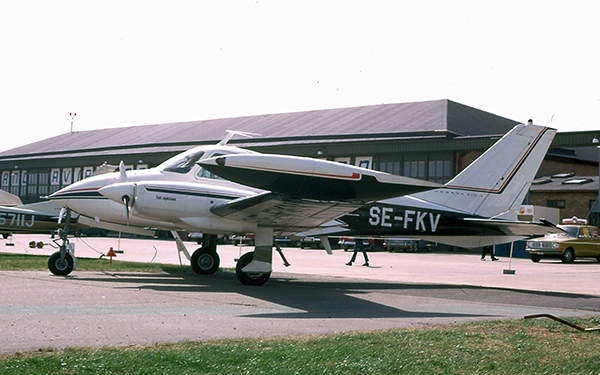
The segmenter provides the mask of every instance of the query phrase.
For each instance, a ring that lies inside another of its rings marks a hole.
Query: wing
[[[225,218],[240,221],[247,221],[274,228],[275,231],[282,233],[294,233],[316,227],[333,219],[353,211],[362,205],[359,202],[324,201],[305,199],[293,199],[277,193],[267,192],[256,195],[238,199],[211,208],[212,213]]]
[[[197,163],[213,173],[225,179],[248,186],[283,194],[292,198],[334,201],[345,201],[352,200],[371,201],[400,196],[443,187],[442,185],[432,182],[402,176],[398,176],[372,170],[329,161],[300,157],[280,155],[250,154],[248,155],[227,155],[203,160]]]

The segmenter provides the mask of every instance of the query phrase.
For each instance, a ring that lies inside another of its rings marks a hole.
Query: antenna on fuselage
[[[252,138],[254,136],[261,136],[261,134],[246,132],[231,130],[226,130],[227,134],[221,141],[219,141],[217,145],[223,145],[227,144],[230,139],[235,135],[240,135],[248,138]]]

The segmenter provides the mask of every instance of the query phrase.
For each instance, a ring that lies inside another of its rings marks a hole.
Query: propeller
[[[120,172],[119,179],[121,181],[127,181],[127,177],[125,164],[124,163],[122,159],[119,164],[119,174]]]
[[[60,225],[63,219],[64,214],[65,216],[66,208],[64,207],[63,206],[60,210],[58,221],[59,226]]]
[[[122,200],[125,206],[126,212],[126,221],[128,227],[130,223],[130,203],[132,199],[127,195],[123,195],[122,198]]]
[[[98,189],[99,193],[109,199],[115,202],[124,204],[126,209],[126,213],[127,225],[129,225],[130,217],[130,210],[133,206],[135,204],[135,200],[137,188],[137,184],[133,182],[118,182],[116,183],[110,184]]]

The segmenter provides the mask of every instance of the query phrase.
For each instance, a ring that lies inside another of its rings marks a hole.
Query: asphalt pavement
[[[284,267],[278,253],[274,253],[274,271],[270,281],[262,287],[241,286],[233,273],[220,271],[211,276],[198,276],[192,273],[172,274],[73,271],[68,277],[52,276],[49,271],[0,271],[0,325],[4,328],[0,340],[0,353],[11,353],[51,347],[122,345],[248,337],[264,337],[374,330],[436,324],[450,324],[479,320],[521,318],[526,315],[547,313],[562,317],[600,315],[600,263],[593,260],[578,260],[573,264],[563,264],[556,260],[534,263],[529,260],[501,258],[498,262],[480,261],[480,254],[458,253],[403,253],[369,252],[370,267],[362,267],[362,254],[353,266],[345,266],[352,253],[337,249],[331,256],[320,250],[283,248],[291,267]],[[104,238],[72,238],[78,257],[98,258],[111,248],[122,251],[113,261],[123,260],[180,264],[174,241]],[[29,241],[51,243],[48,236],[18,235],[5,242],[0,252],[10,252],[49,255],[56,250],[49,245],[33,249],[29,248]],[[253,248],[245,246],[220,245],[221,267],[234,268],[236,258]],[[191,252],[197,246],[192,242],[186,242]]]

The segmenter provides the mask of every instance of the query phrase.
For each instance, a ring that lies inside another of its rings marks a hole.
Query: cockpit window
[[[218,148],[210,146],[200,146],[177,155],[167,160],[158,166],[156,169],[171,172],[185,174],[191,171],[194,167],[196,163],[202,159],[231,154],[252,154],[256,152],[234,147],[222,146]],[[207,177],[200,174],[204,173],[210,173],[207,171],[202,172],[202,167],[197,174],[197,177]]]
[[[204,151],[198,151],[200,152],[189,154],[184,154],[179,157],[172,160],[162,169],[166,171],[184,174],[189,172],[194,165],[201,159],[204,154]]]
[[[202,169],[201,167],[196,176],[199,178],[222,179],[222,178],[203,168]],[[219,153],[217,152],[209,156],[212,157],[216,157],[224,155],[227,155],[224,153]]]
[[[216,179],[223,180],[223,179],[209,171],[201,167],[197,174],[198,179],[199,178],[203,178]]]

